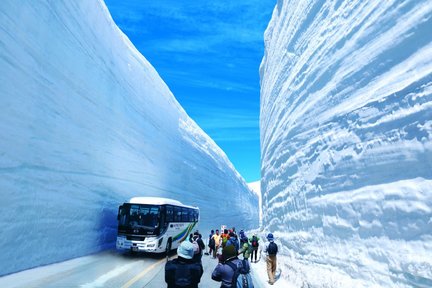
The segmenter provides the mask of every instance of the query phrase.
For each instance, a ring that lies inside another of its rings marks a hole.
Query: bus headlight
[[[124,236],[118,236],[117,239],[117,245],[122,246],[123,246],[126,239],[126,237]]]

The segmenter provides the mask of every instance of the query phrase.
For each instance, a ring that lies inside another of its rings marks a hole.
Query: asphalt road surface
[[[36,268],[5,276],[0,278],[0,287],[16,288],[21,287],[31,288],[48,287],[75,287],[86,288],[107,287],[120,288],[167,287],[164,278],[164,267],[167,260],[166,256],[155,254],[142,254],[132,255],[129,253],[120,253],[116,251],[109,251],[78,258],[63,262]],[[220,287],[220,282],[216,282],[211,279],[211,273],[217,264],[217,260],[210,257],[210,256],[204,255],[202,260],[204,269],[204,273],[201,279],[200,287],[211,288],[215,288]],[[171,252],[170,258],[177,258],[176,251]],[[259,283],[255,282],[255,287],[260,287]]]

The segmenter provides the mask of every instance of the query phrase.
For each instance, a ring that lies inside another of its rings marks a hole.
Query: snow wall
[[[189,118],[155,70],[116,26],[102,1],[19,1],[7,0],[0,2],[0,174],[1,213],[0,262],[0,275],[83,255],[114,247],[116,232],[118,206],[133,196],[149,196],[170,197],[201,208],[201,222],[199,227],[205,235],[209,229],[225,224],[247,229],[258,226],[258,200],[218,146]]]
[[[432,1],[366,1],[305,1],[279,0],[265,34],[265,55],[260,68],[261,78],[261,128],[263,225],[264,231],[274,231],[284,248],[283,253],[288,256],[287,265],[281,268],[283,274],[300,287],[432,287],[432,18]]]

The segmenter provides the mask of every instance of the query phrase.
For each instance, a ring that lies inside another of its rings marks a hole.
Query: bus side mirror
[[[118,222],[120,219],[121,209],[122,211],[123,206],[120,206],[118,210],[117,219]]]

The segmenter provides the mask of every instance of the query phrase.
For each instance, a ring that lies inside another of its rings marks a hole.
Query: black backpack
[[[234,273],[233,278],[231,283],[231,287],[236,288],[234,287],[241,288],[254,288],[253,282],[250,273],[250,268],[248,265],[247,260],[242,260],[241,265],[237,265],[229,261],[224,263],[231,267],[234,271]]]
[[[176,287],[189,287],[193,284],[192,281],[192,277],[191,272],[188,266],[186,265],[178,265],[176,270],[175,273],[175,283]]]
[[[209,246],[210,248],[215,249],[215,239],[213,237],[210,239]]]
[[[278,247],[276,243],[272,242],[270,242],[267,249],[268,254],[274,256],[272,255],[276,255],[278,251]]]

